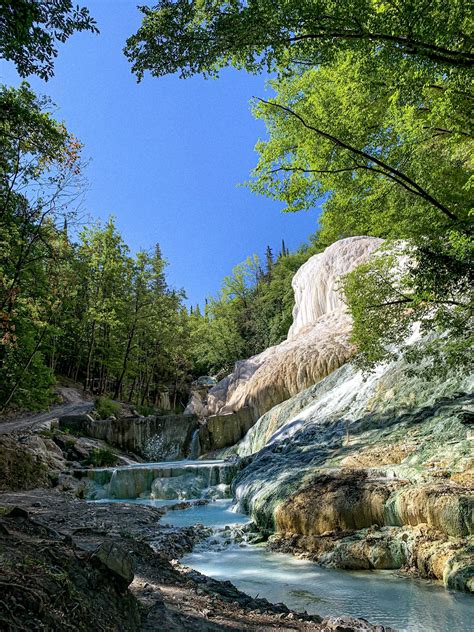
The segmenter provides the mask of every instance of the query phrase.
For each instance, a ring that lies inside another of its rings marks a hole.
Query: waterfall
[[[87,476],[90,482],[89,487],[89,499],[132,499],[141,498],[164,499],[180,499],[199,498],[203,496],[217,497],[230,495],[229,485],[241,467],[240,461],[200,461],[184,460],[182,461],[155,463],[113,468],[105,468],[87,471]]]
[[[187,458],[190,460],[196,460],[200,456],[201,450],[200,439],[199,437],[200,427],[193,432],[192,439],[190,445],[188,456]]]

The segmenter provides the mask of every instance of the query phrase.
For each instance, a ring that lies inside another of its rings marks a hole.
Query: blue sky
[[[121,50],[127,37],[141,24],[136,0],[82,0],[99,23],[100,35],[76,34],[61,47],[55,66],[55,76],[46,83],[35,77],[28,78],[35,91],[51,96],[60,109],[56,114],[85,145],[84,156],[91,159],[86,174],[89,184],[84,207],[91,217],[104,219],[113,213],[123,237],[133,251],[159,243],[169,263],[168,280],[172,286],[185,288],[190,303],[195,304],[217,291],[224,276],[230,273],[232,267],[254,252],[262,256],[268,243],[277,251],[283,237],[290,250],[296,248],[316,229],[317,213],[281,214],[282,205],[254,194],[238,184],[246,180],[257,159],[254,146],[259,137],[265,137],[265,127],[251,116],[249,102],[252,96],[265,96],[264,78],[228,69],[216,80],[204,80],[201,76],[181,81],[176,75],[160,78],[147,77],[138,85]],[[0,65],[1,82],[18,86],[19,80],[12,64],[2,61]]]

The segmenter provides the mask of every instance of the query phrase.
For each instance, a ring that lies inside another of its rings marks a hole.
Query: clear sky
[[[228,69],[216,80],[204,80],[201,76],[181,81],[176,75],[160,78],[147,77],[138,85],[122,52],[126,38],[137,30],[140,23],[137,0],[82,0],[98,23],[101,34],[77,33],[61,46],[55,66],[55,77],[46,83],[35,77],[28,78],[35,92],[49,95],[60,109],[56,114],[85,145],[84,156],[92,159],[85,173],[90,185],[85,198],[85,209],[91,217],[104,219],[113,213],[124,239],[133,251],[159,243],[169,263],[167,278],[172,286],[185,288],[190,304],[202,303],[205,297],[218,291],[222,279],[237,264],[253,253],[263,256],[267,243],[277,251],[283,238],[290,249],[297,248],[316,228],[318,211],[282,214],[282,205],[252,193],[247,188],[236,186],[246,180],[257,159],[254,146],[259,137],[265,137],[265,127],[251,115],[249,103],[252,96],[265,96],[264,78]],[[0,65],[1,82],[18,86],[19,80],[12,64],[2,61]]]

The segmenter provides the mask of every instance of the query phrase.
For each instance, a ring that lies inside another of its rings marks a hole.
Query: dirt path
[[[56,390],[65,402],[53,407],[48,411],[36,414],[29,414],[16,418],[4,421],[0,418],[0,435],[14,433],[32,429],[36,426],[55,420],[64,415],[73,414],[80,414],[89,412],[93,407],[93,402],[86,399],[78,389],[70,387],[60,387]]]

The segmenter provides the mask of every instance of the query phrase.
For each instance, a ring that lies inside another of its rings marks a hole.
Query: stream
[[[231,510],[232,499],[221,498],[204,505],[195,505],[187,509],[170,511],[161,518],[163,523],[179,527],[200,524],[214,528],[214,534],[181,559],[181,563],[217,580],[229,580],[239,589],[253,597],[258,595],[276,603],[281,602],[291,609],[326,616],[347,615],[366,619],[373,623],[392,626],[401,632],[470,632],[474,615],[474,603],[471,595],[446,589],[438,583],[401,577],[392,571],[347,571],[328,569],[309,561],[299,559],[290,555],[267,551],[264,544],[248,544],[243,526],[250,522],[248,517]],[[122,502],[160,506],[172,504],[184,498],[152,498],[142,494],[141,498],[102,498],[97,502]],[[197,472],[190,463],[183,462],[183,467],[189,468],[194,478]],[[221,473],[222,481],[222,464],[218,463]],[[155,471],[159,464],[152,464]],[[181,472],[174,473],[182,477]]]

